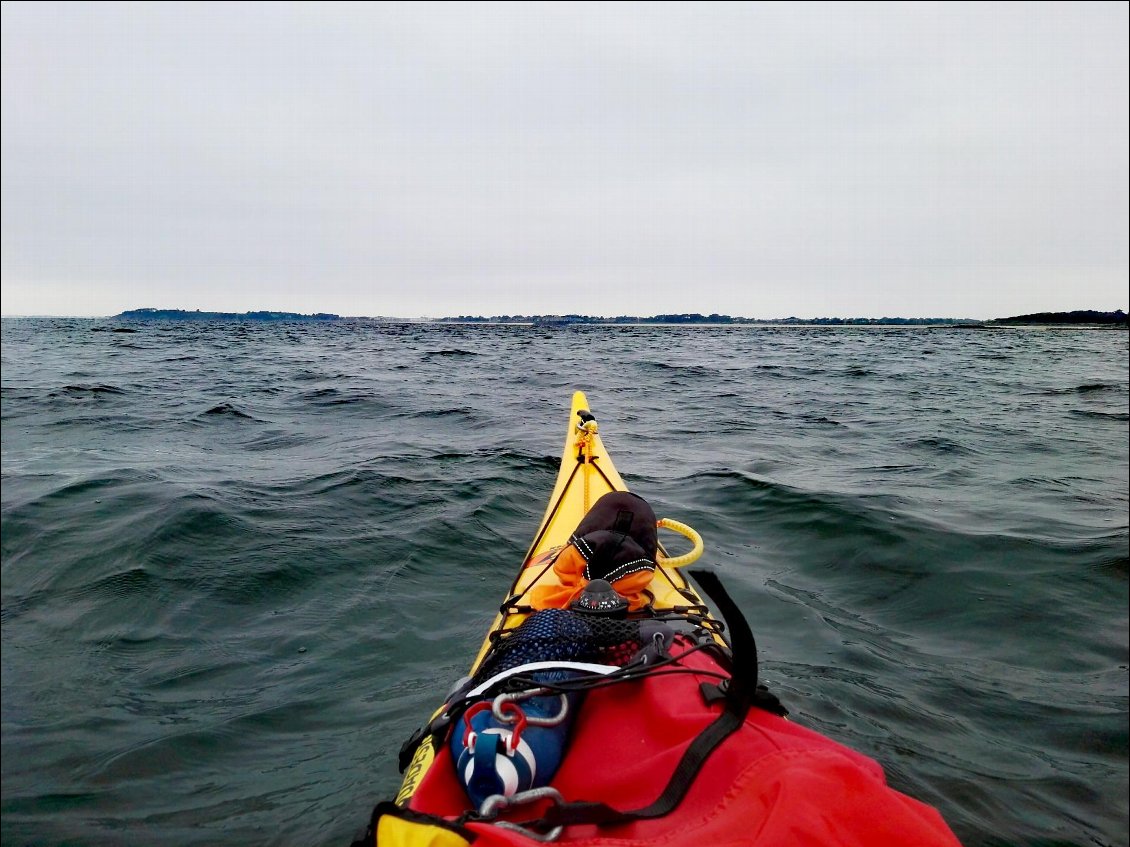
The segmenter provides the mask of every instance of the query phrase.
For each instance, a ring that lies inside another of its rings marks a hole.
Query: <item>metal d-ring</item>
[[[555,842],[565,828],[560,824],[543,834],[531,830],[512,822],[495,820],[499,814],[509,808],[546,799],[550,800],[556,805],[564,804],[564,797],[551,785],[515,793],[510,796],[497,794],[487,797],[480,806],[478,812],[479,820],[489,821],[492,825],[518,832],[539,842],[548,843]]]
[[[517,708],[517,702],[551,693],[549,689],[543,688],[538,688],[514,693],[503,693],[495,697],[492,706],[492,716],[501,723],[513,723],[517,717],[507,716],[503,710],[506,704],[513,704]],[[566,719],[569,709],[568,701],[565,694],[559,694],[561,706],[557,715],[545,717],[535,717],[526,715],[526,722],[532,726],[543,726],[547,727],[556,726]]]

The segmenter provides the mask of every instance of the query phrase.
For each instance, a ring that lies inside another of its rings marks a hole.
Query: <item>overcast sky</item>
[[[256,309],[413,317],[470,314],[717,312],[752,317],[943,316],[989,318],[1043,310],[1128,307],[1128,3],[770,4],[65,4],[4,2],[2,11],[2,313],[106,315],[137,307],[242,311]]]

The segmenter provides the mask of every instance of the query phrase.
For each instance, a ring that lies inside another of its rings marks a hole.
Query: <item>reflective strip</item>
[[[515,675],[545,670],[574,670],[593,674],[606,675],[621,669],[617,666],[592,663],[550,660],[524,664],[501,672],[492,677],[465,694],[464,698],[474,697],[482,694],[498,683],[510,677]]]

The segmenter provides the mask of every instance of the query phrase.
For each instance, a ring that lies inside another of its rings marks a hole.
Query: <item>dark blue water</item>
[[[574,329],[424,325],[133,324],[134,333],[112,333],[106,321],[4,320],[2,340],[2,838],[3,844],[344,844],[364,825],[373,802],[396,792],[398,746],[466,669],[537,525],[555,475],[572,389],[585,389],[622,475],[664,515],[692,523],[758,636],[765,678],[800,722],[882,761],[894,786],[938,807],[965,844],[1126,845],[1128,804],[1128,335],[1115,331],[618,327]]]

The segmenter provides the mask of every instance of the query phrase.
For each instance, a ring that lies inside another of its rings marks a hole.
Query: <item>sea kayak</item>
[[[703,540],[689,525],[658,518],[646,500],[629,491],[609,456],[584,393],[575,392],[572,401],[559,473],[539,528],[466,677],[455,682],[443,703],[401,748],[402,785],[395,799],[377,804],[365,833],[353,846],[528,845],[534,842],[601,845],[955,845],[958,841],[936,810],[887,786],[880,764],[787,719],[787,711],[758,678],[756,643],[748,625],[713,571],[685,571],[703,552]],[[684,536],[688,552],[671,557],[657,536],[660,529]]]

